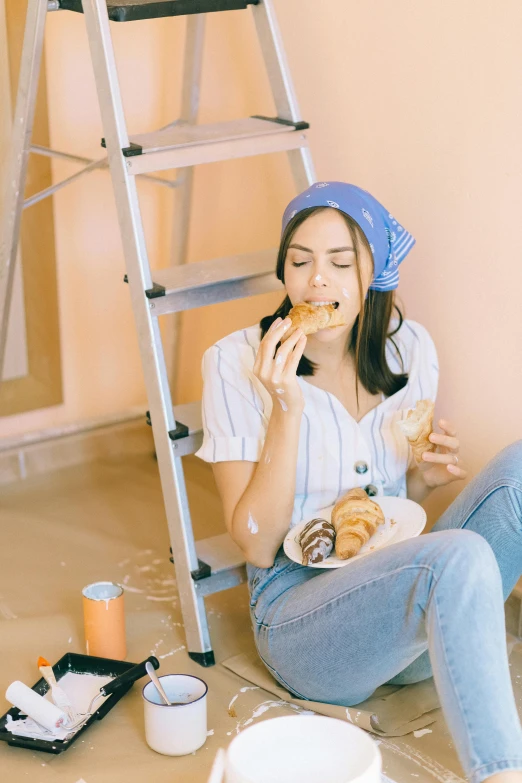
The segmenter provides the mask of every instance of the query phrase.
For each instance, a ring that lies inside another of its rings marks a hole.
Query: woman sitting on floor
[[[220,340],[204,354],[204,442],[197,456],[212,463],[228,530],[247,560],[251,614],[258,654],[275,678],[299,698],[351,706],[366,700],[381,684],[412,684],[433,676],[445,717],[463,768],[472,782],[522,783],[522,733],[509,674],[503,605],[522,572],[522,440],[507,446],[465,487],[428,534],[388,545],[339,569],[308,568],[287,558],[281,545],[290,528],[334,503],[351,488],[361,487],[371,496],[393,495],[421,502],[434,488],[467,478],[459,459],[459,442],[454,425],[442,418],[429,440],[435,445],[417,464],[397,424],[420,399],[435,400],[438,381],[437,353],[430,335],[420,323],[404,319],[395,302],[399,265],[414,244],[413,237],[368,192],[343,182],[315,183],[291,202],[285,212],[276,272],[288,294],[275,314]],[[334,301],[346,324],[306,335],[290,328],[289,310],[303,300],[321,306]]]

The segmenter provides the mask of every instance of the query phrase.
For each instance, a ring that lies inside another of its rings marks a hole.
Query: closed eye
[[[352,264],[344,265],[337,264],[333,262],[332,261],[333,266],[339,268],[344,269],[349,268],[353,265]],[[307,263],[309,262],[302,262],[296,263],[298,262],[292,262],[292,266],[296,267],[300,267]]]

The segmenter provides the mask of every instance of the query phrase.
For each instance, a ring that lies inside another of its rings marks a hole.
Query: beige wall
[[[23,212],[14,278],[14,285],[7,338],[6,356],[0,386],[0,416],[12,416],[28,411],[60,404],[62,399],[59,316],[56,277],[56,265],[53,204],[51,199],[45,199]],[[11,135],[18,81],[26,15],[29,0],[0,0],[0,69],[2,73],[0,80],[0,172],[11,170],[7,165],[13,153],[11,146]],[[34,114],[33,140],[35,144],[49,147],[49,129],[47,103],[45,58],[41,67]],[[53,184],[50,158],[34,155],[29,157],[24,194],[29,197]],[[2,186],[0,194],[0,214],[4,194]]]
[[[522,281],[520,214],[522,203],[522,51],[519,44],[522,8],[515,0],[496,4],[443,0],[349,3],[344,0],[278,0],[276,6],[304,119],[312,122],[311,143],[319,178],[348,180],[371,190],[417,237],[417,246],[403,264],[399,292],[408,316],[427,325],[439,350],[441,377],[437,414],[454,421],[461,435],[463,454],[474,473],[503,446],[522,435],[520,411],[522,323],[519,300]],[[123,262],[107,172],[92,175],[55,197],[65,397],[65,405],[5,420],[11,434],[120,410],[145,401],[139,360],[126,287],[120,284]],[[189,260],[195,261],[276,244],[281,213],[293,190],[284,155],[205,166],[197,171]],[[176,114],[179,92],[175,84],[183,35],[183,19],[113,26],[129,124],[136,133],[166,123]],[[210,15],[202,94],[201,122],[273,111],[249,13]],[[97,139],[102,135],[81,16],[64,13],[51,16],[47,52],[52,140],[55,147],[98,156]],[[200,357],[205,348],[228,332],[254,322],[279,302],[278,294],[189,312],[184,316],[179,403],[200,396]],[[150,247],[158,265],[167,264],[170,195],[147,185],[141,187]],[[432,518],[463,486],[458,483],[436,493],[427,505]]]
[[[15,277],[13,287],[12,300],[6,346],[4,366],[0,370],[0,381],[15,378],[25,375],[28,370],[26,335],[22,276],[19,259],[15,271]],[[9,109],[11,105],[10,78],[5,10],[5,0],[0,0],[0,170],[3,171],[8,154],[9,140],[11,136],[11,113]],[[0,215],[3,209],[4,192],[0,186]]]

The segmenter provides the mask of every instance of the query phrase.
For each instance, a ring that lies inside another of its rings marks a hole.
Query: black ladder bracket
[[[152,299],[160,297],[165,296],[166,292],[166,288],[159,284],[153,282],[152,288],[145,290],[145,294],[147,298]]]
[[[298,121],[296,122],[276,117],[275,118],[259,115],[252,115],[252,118],[259,119],[271,122],[276,123],[295,128],[296,131],[300,131],[309,129],[310,127],[309,123],[302,121]]]
[[[211,567],[206,563],[198,558],[198,568],[191,571],[191,575],[194,581],[198,581],[207,578],[211,576]],[[172,552],[172,547],[169,548],[170,554],[169,561],[174,564],[174,560]]]
[[[206,563],[198,558],[198,568],[190,572],[194,581],[199,581],[199,580],[207,578],[211,576],[211,567]]]
[[[131,142],[129,147],[122,148],[122,154],[126,157],[131,157],[141,155],[143,151],[143,146]],[[106,149],[106,141],[104,137],[102,137],[101,142],[101,146]]]
[[[189,433],[189,429],[188,426],[175,420],[176,427],[174,430],[170,430],[168,434],[171,440],[177,440],[183,438],[188,437]]]
[[[168,434],[171,440],[178,440],[185,437],[189,437],[189,430],[188,426],[182,423],[175,420],[175,424],[176,426],[174,430],[170,430]],[[152,426],[151,420],[150,411],[146,411],[146,423],[150,426]]]
[[[152,299],[161,297],[165,296],[166,292],[166,288],[159,284],[153,282],[153,286],[149,289],[145,289],[145,294],[148,299]],[[128,283],[128,276],[126,273],[123,278],[124,283]]]

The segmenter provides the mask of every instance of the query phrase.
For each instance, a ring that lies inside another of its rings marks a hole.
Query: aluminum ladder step
[[[151,312],[157,316],[191,309],[245,297],[281,290],[285,287],[275,274],[277,252],[276,248],[249,253],[220,258],[209,261],[195,262],[153,271],[154,286],[145,292],[154,306]]]
[[[222,11],[246,9],[250,5],[257,5],[259,0],[106,0],[108,15],[111,21],[123,22],[173,16],[181,16]],[[83,13],[82,0],[59,0],[59,8]]]
[[[124,149],[123,153],[126,157],[126,165],[129,173],[135,175],[168,169],[189,167],[195,165],[276,152],[293,150],[308,146],[306,131],[308,124],[303,122],[292,123],[283,120],[257,117],[251,117],[224,122],[198,125],[187,123],[180,123],[172,127],[148,133],[130,136],[130,147]]]
[[[204,576],[195,580],[195,585],[199,595],[204,596],[233,587],[246,581],[245,559],[241,550],[227,533],[194,542],[195,543],[196,553]],[[209,568],[211,574],[207,575]]]

